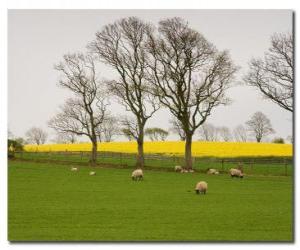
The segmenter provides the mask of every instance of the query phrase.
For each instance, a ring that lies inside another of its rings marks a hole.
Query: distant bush
[[[284,144],[285,142],[283,138],[274,138],[272,141],[272,143]]]
[[[24,141],[22,138],[18,138],[13,140],[12,139],[8,139],[8,158],[14,158],[14,152],[19,151],[23,151],[23,147]]]

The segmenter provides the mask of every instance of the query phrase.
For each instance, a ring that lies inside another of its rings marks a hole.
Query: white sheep
[[[205,181],[201,181],[197,183],[195,189],[196,194],[200,194],[201,193],[206,194],[208,187],[208,185]]]
[[[176,171],[174,172],[181,172],[182,171],[182,167],[180,166],[175,166],[174,170]]]
[[[219,174],[218,170],[216,169],[211,169],[213,168],[207,170],[207,174],[212,174],[216,175]]]
[[[194,170],[193,169],[189,169],[188,172],[193,173],[194,173]]]
[[[90,170],[89,175],[92,176],[96,175],[96,172],[95,171],[91,171]]]
[[[71,171],[78,171],[78,168],[77,167],[73,167],[72,166]]]
[[[136,181],[139,180],[143,180],[143,173],[142,169],[137,169],[133,171],[132,174],[132,180]]]
[[[188,170],[187,169],[183,169],[182,168],[181,173],[188,173]]]
[[[229,172],[232,178],[234,177],[238,177],[243,178],[244,176],[244,175],[241,170],[232,168],[229,170]]]

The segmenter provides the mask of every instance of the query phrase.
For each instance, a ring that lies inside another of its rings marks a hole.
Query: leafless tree
[[[101,32],[96,32],[96,39],[89,46],[90,50],[98,55],[100,60],[112,67],[120,78],[108,82],[110,92],[117,96],[121,103],[125,106],[128,111],[131,111],[135,118],[137,126],[137,137],[134,137],[138,145],[137,167],[144,167],[144,151],[143,147],[144,141],[144,128],[147,121],[159,107],[159,103],[154,96],[149,93],[149,82],[145,76],[148,67],[147,54],[145,46],[147,39],[147,34],[152,32],[152,27],[135,17],[128,17],[120,20],[112,24],[106,25]]]
[[[75,98],[68,99],[65,104],[61,108],[61,112],[49,121],[49,126],[57,131],[61,133],[73,133],[79,136],[84,135],[90,139],[92,143],[92,150],[90,162],[94,165],[96,163],[97,153],[97,132],[96,128],[102,123],[107,111],[106,110],[108,104],[105,91],[98,78],[96,73],[96,69],[93,56],[88,54],[86,55],[80,53],[76,54],[69,54],[64,56],[64,60],[54,67],[61,73],[61,78],[58,85],[69,90],[75,95]]]
[[[170,122],[172,127],[170,128],[170,132],[171,131],[179,136],[179,137],[181,141],[185,141],[186,135],[185,137],[185,133],[182,127],[182,125],[180,121],[174,117],[170,120]]]
[[[97,131],[98,137],[99,142],[105,141],[106,142],[110,142],[112,141],[114,136],[118,135],[120,130],[119,126],[119,122],[117,118],[113,116],[109,115],[107,115],[104,119],[102,123],[97,127]]]
[[[261,112],[256,112],[250,119],[250,120],[246,122],[248,129],[254,136],[255,137],[257,142],[261,142],[262,138],[266,136],[275,132],[272,127],[270,120]]]
[[[154,127],[152,128],[147,128],[145,131],[145,135],[149,137],[151,141],[165,141],[166,137],[168,136],[168,132],[165,130],[160,128]]]
[[[244,80],[248,85],[256,87],[260,90],[264,97],[276,103],[281,107],[289,111],[293,112],[293,101],[294,91],[293,87],[294,79],[294,58],[293,39],[292,34],[286,33],[288,34],[274,34],[271,38],[271,46],[265,54],[264,59],[252,59],[249,64],[250,69],[248,73],[244,78]]]
[[[121,129],[122,134],[130,141],[135,140],[139,137],[139,127],[135,119],[134,118],[125,116],[120,119]]]
[[[238,125],[238,126],[234,128],[233,133],[236,141],[239,142],[246,142],[247,140],[247,132],[246,128],[242,125]]]
[[[192,168],[192,154],[191,150],[192,142],[192,138],[196,129],[203,124],[214,108],[219,105],[229,102],[225,97],[225,92],[236,70],[227,52],[218,52],[214,46],[210,43],[198,32],[190,28],[186,22],[179,18],[172,18],[163,20],[159,22],[159,35],[155,36],[150,33],[148,46],[152,61],[150,66],[152,71],[149,77],[155,86],[153,92],[159,99],[162,104],[167,107],[174,116],[179,120],[186,135],[185,146],[185,168]]]
[[[232,135],[230,130],[229,128],[225,126],[222,126],[217,128],[219,136],[223,141],[227,142],[231,140],[232,139]]]
[[[205,123],[199,127],[199,131],[200,139],[206,141],[217,141],[219,137],[219,132],[217,128],[213,125],[209,123]]]
[[[53,141],[56,143],[69,143],[73,144],[77,141],[77,137],[76,134],[68,132],[60,133],[62,132],[58,132],[57,131],[56,136]]]
[[[46,141],[48,136],[46,132],[42,129],[37,127],[32,127],[25,134],[27,138],[25,139],[30,143],[36,143],[38,145],[44,144]]]

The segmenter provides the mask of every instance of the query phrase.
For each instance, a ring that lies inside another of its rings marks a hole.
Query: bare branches
[[[262,138],[266,136],[275,132],[272,127],[270,120],[261,112],[256,112],[251,118],[250,120],[246,122],[248,129],[255,137],[257,141],[257,142],[261,142]]]
[[[147,37],[147,33],[151,33],[152,29],[151,25],[145,23],[134,17],[122,19],[119,21],[109,25],[106,25],[101,32],[96,32],[96,40],[94,41],[88,46],[92,52],[98,55],[100,60],[111,66],[118,74],[120,78],[108,82],[109,91],[119,97],[121,103],[137,117],[139,123],[145,123],[159,107],[157,100],[149,93],[149,83],[145,77],[148,65],[147,60],[147,54],[145,49],[145,45]]]
[[[36,143],[37,145],[44,144],[46,141],[48,136],[46,132],[42,129],[37,127],[31,127],[26,133],[27,141],[31,143]]]
[[[75,96],[75,98],[68,99],[65,104],[61,108],[61,112],[59,113],[49,121],[49,126],[61,133],[72,133],[79,136],[84,135],[90,139],[93,145],[91,160],[93,164],[96,162],[97,146],[97,132],[96,128],[102,124],[106,114],[107,105],[109,104],[106,95],[105,91],[98,79],[96,75],[96,69],[93,56],[89,54],[85,54],[78,53],[76,54],[69,54],[64,56],[64,60],[54,67],[61,73],[61,78],[59,82],[59,85],[71,91]]]
[[[150,34],[148,46],[149,51],[152,56],[152,63],[150,66],[152,70],[151,78],[155,87],[153,93],[158,96],[162,104],[168,107],[172,114],[181,121],[184,129],[188,133],[193,133],[206,119],[214,107],[227,102],[224,93],[228,86],[236,69],[231,61],[227,52],[218,52],[202,35],[188,27],[184,21],[178,18],[161,20],[159,29],[161,36],[157,38]]]
[[[233,133],[236,141],[239,142],[246,142],[248,138],[247,133],[247,132],[246,128],[242,125],[238,125],[238,126],[234,128]]]
[[[196,129],[204,123],[214,107],[222,104],[226,104],[228,100],[225,96],[225,92],[229,85],[237,69],[233,64],[229,56],[227,51],[220,52],[199,33],[187,26],[189,25],[180,18],[164,19],[159,24],[159,36],[149,33],[148,50],[151,55],[151,62],[149,66],[151,70],[148,77],[153,83],[152,93],[157,96],[162,104],[167,107],[180,123],[185,134],[186,144],[186,167],[190,169],[192,164],[191,157],[191,145],[192,137]]]
[[[249,64],[249,72],[244,78],[244,80],[248,85],[256,87],[260,90],[264,97],[276,103],[281,107],[289,111],[293,112],[293,100],[294,92],[293,88],[294,78],[294,60],[293,41],[292,34],[274,34],[271,38],[271,46],[265,54],[264,59],[252,59]]]
[[[138,137],[134,136],[138,143],[138,166],[142,168],[144,164],[143,153],[144,128],[147,121],[159,108],[159,103],[156,97],[150,94],[150,88],[149,81],[146,77],[148,69],[148,57],[146,49],[147,35],[152,33],[152,26],[135,17],[128,17],[120,20],[112,24],[106,25],[101,32],[96,32],[96,39],[88,45],[91,52],[99,56],[99,59],[113,68],[120,78],[108,82],[107,86],[110,92],[119,98],[120,102],[125,106],[127,110],[132,112],[135,117],[138,128]]]

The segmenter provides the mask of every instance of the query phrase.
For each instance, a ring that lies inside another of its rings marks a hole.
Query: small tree
[[[36,127],[31,127],[26,133],[27,141],[30,143],[34,143],[38,145],[43,144],[46,142],[48,135],[43,129]]]
[[[230,141],[232,139],[232,135],[229,128],[225,126],[223,126],[218,128],[217,127],[218,133],[219,135],[222,140],[226,142]]]
[[[244,78],[244,80],[248,85],[256,87],[262,93],[264,97],[274,102],[286,110],[293,112],[293,103],[294,91],[293,87],[294,81],[294,56],[293,39],[292,34],[274,34],[271,38],[271,46],[265,54],[264,59],[252,59],[249,64],[250,69],[248,73]]]
[[[67,132],[58,132],[56,133],[56,137],[53,141],[56,143],[62,143],[66,144],[69,143],[74,144],[77,140],[77,135],[75,133]]]
[[[204,123],[203,125],[199,127],[199,130],[200,140],[209,141],[217,141],[219,136],[219,130],[213,125],[209,123]]]
[[[275,132],[272,127],[270,120],[261,112],[256,112],[250,119],[250,120],[246,122],[247,127],[248,125],[248,129],[255,137],[257,142],[261,142],[262,138],[266,136]]]
[[[145,131],[145,135],[149,137],[151,141],[157,141],[162,140],[160,141],[165,141],[166,137],[168,136],[168,132],[167,131],[160,128],[159,128],[153,127],[155,128],[147,128]]]
[[[246,142],[247,140],[247,132],[246,128],[242,125],[238,125],[238,126],[234,128],[233,133],[236,141],[239,142]]]
[[[97,131],[98,137],[99,142],[105,141],[106,142],[110,142],[112,141],[114,136],[118,135],[120,131],[119,124],[119,122],[117,118],[113,116],[106,116],[102,123],[97,127]]]

